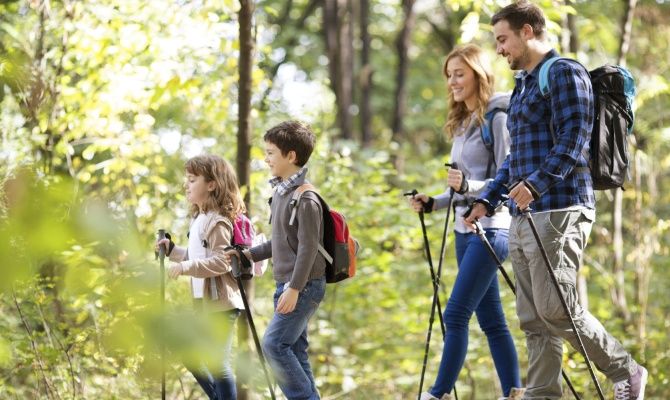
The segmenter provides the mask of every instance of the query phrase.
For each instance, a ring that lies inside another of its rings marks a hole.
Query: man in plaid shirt
[[[595,216],[595,199],[586,156],[594,117],[592,89],[588,73],[579,63],[560,59],[551,68],[548,75],[549,93],[545,98],[540,92],[538,82],[541,65],[548,59],[559,55],[545,41],[545,20],[542,11],[535,5],[523,0],[502,8],[492,19],[498,54],[506,57],[511,69],[518,71],[508,111],[508,128],[511,139],[510,153],[493,181],[476,201],[465,223],[470,223],[485,215],[492,215],[505,194],[509,195],[512,218],[509,240],[509,252],[516,276],[517,294],[517,314],[527,339],[529,367],[524,399],[560,399],[562,395],[561,380],[562,338],[579,348],[577,340],[562,306],[559,294],[552,282],[536,241],[528,223],[521,213],[530,207],[542,241],[571,312],[587,353],[598,369],[614,382],[615,399],[644,399],[647,370],[636,363],[620,342],[610,335],[596,318],[579,305],[576,289],[576,279],[582,256]]]

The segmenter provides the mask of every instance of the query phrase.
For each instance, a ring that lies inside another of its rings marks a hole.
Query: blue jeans
[[[212,315],[220,318],[224,318],[229,328],[224,339],[223,345],[224,356],[222,361],[221,370],[215,376],[204,364],[198,369],[189,369],[210,400],[236,400],[236,387],[234,375],[231,365],[232,342],[235,330],[232,328],[241,311],[237,309],[213,313]]]
[[[456,232],[456,253],[459,270],[444,315],[446,334],[442,357],[437,377],[434,385],[429,392],[438,398],[452,391],[466,356],[468,344],[468,326],[473,312],[475,312],[481,328],[485,333],[505,397],[513,387],[521,387],[517,355],[511,334],[507,326],[500,299],[497,275],[497,265],[478,236],[474,233],[465,234]],[[501,261],[508,256],[508,229],[487,229],[486,236]]]
[[[320,400],[308,358],[307,322],[317,309],[325,294],[325,278],[309,280],[299,295],[295,309],[287,314],[279,314],[275,312],[263,337],[263,351],[277,378],[279,386],[286,397],[290,400]],[[276,310],[278,300],[284,289],[284,283],[277,283],[277,288],[274,297],[274,306]]]

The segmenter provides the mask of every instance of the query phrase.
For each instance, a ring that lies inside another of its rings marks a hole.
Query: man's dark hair
[[[264,135],[264,141],[272,143],[279,148],[283,156],[286,156],[290,151],[294,151],[296,155],[296,165],[301,167],[306,164],[314,148],[315,142],[315,136],[309,125],[299,121],[289,120],[281,123],[269,129]]]
[[[519,0],[503,8],[493,15],[491,22],[492,26],[502,20],[506,20],[509,24],[511,29],[518,33],[525,24],[527,24],[531,26],[535,35],[539,38],[544,37],[546,24],[544,15],[541,9],[536,5],[526,0]]]

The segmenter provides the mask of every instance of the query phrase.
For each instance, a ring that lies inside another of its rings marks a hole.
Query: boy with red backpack
[[[307,323],[318,308],[325,294],[327,260],[320,248],[324,248],[324,211],[320,198],[313,190],[306,190],[300,194],[299,201],[295,193],[306,182],[307,170],[305,166],[314,148],[315,137],[309,126],[297,121],[286,121],[268,130],[264,136],[266,161],[273,177],[270,182],[274,189],[270,204],[272,229],[271,240],[242,252],[252,263],[272,257],[273,265],[273,276],[276,282],[276,291],[274,295],[275,312],[263,338],[263,351],[275,373],[280,387],[288,400],[299,399],[320,399],[308,357]],[[236,251],[228,251],[228,256],[237,255]]]

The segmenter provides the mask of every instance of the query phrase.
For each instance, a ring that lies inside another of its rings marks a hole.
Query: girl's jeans
[[[233,328],[236,320],[240,314],[240,310],[234,309],[232,310],[219,312],[212,314],[217,317],[225,319],[226,325],[228,327],[223,344],[224,356],[221,365],[221,369],[213,374],[204,364],[198,369],[190,369],[195,378],[210,399],[223,400],[236,400],[236,387],[234,373],[231,366],[233,334],[235,331]]]

